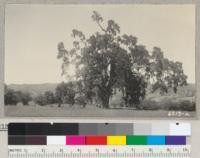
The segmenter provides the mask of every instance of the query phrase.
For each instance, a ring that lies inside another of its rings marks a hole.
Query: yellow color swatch
[[[126,136],[107,136],[107,145],[126,145]]]

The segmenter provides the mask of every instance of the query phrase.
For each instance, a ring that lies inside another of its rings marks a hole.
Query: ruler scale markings
[[[84,152],[84,147],[81,147],[82,151],[81,153],[74,153],[75,149],[74,147],[71,152],[70,149],[65,149],[63,146],[63,151],[62,153],[56,152],[60,150],[55,147],[51,149],[44,151],[46,152],[41,152],[40,150],[32,149],[35,151],[31,151],[31,149],[28,149],[26,154],[23,151],[19,152],[10,152],[9,155],[10,158],[29,158],[27,157],[34,158],[46,158],[44,157],[51,158],[78,158],[99,158],[103,157],[108,158],[118,158],[122,157],[129,158],[146,158],[144,157],[153,158],[162,158],[164,157],[169,158],[173,157],[178,158],[189,158],[190,156],[189,146],[186,146],[187,149],[188,147],[188,151],[181,152],[186,147],[184,146],[170,146],[171,152],[166,150],[168,149],[165,147],[160,148],[152,147],[150,147],[154,150],[150,152],[148,147],[143,146],[143,147],[140,146],[135,148],[135,152],[132,151],[131,148],[127,147],[128,149],[122,148],[122,152],[119,147],[115,147],[108,149],[107,148],[109,147],[101,148],[99,153],[94,152],[92,151],[96,151],[94,149],[90,150],[88,147]],[[113,154],[113,149],[118,149],[114,152]],[[71,154],[68,152],[69,150]]]

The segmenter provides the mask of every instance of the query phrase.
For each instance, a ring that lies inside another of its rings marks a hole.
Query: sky
[[[160,47],[164,51],[164,56],[171,60],[182,62],[184,71],[188,78],[188,83],[195,83],[195,5],[121,5],[79,5],[52,5],[22,4],[11,4],[6,6],[5,29],[5,82],[8,84],[27,84],[50,83],[57,83],[66,79],[61,76],[61,65],[62,61],[57,59],[57,44],[62,41],[64,42],[66,48],[72,48],[72,40],[71,35],[72,29],[82,30],[86,37],[97,31],[100,31],[97,25],[92,21],[91,16],[94,10],[98,11],[104,19],[104,26],[106,26],[106,21],[112,19],[117,23],[118,23],[121,29],[121,34],[130,34],[138,38],[138,43],[146,46],[146,48],[151,52],[154,46]]]

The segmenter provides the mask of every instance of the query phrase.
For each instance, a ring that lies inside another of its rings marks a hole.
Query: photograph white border
[[[200,64],[197,62],[200,61],[200,33],[199,29],[200,23],[200,0],[1,0],[0,3],[0,117],[8,117],[4,115],[4,71],[5,73],[4,64],[4,57],[5,41],[4,36],[5,38],[5,8],[6,4],[60,4],[105,4],[103,5],[110,4],[163,4],[195,4],[196,6],[196,30],[195,55],[196,67],[195,71],[196,71],[195,75],[196,79],[196,116],[194,117],[167,117],[167,116],[155,118],[148,117],[118,118],[113,118],[95,117],[95,119],[101,120],[105,120],[109,119],[113,120],[120,119],[124,120],[143,119],[161,119],[165,120],[170,119],[170,120],[175,118],[178,119],[192,119],[196,120],[200,114],[200,110],[199,106],[200,100],[199,89],[200,91],[200,85],[198,82],[200,79],[200,70],[196,69],[200,66]],[[87,119],[85,120],[92,118],[94,119],[94,117],[58,117],[60,119]],[[39,119],[46,118],[48,117],[37,117]],[[17,117],[15,118],[19,118],[21,117]],[[55,118],[57,117],[52,117]]]
[[[200,153],[199,147],[200,145],[199,139],[200,127],[200,122],[198,119],[200,115],[200,110],[199,106],[200,100],[200,81],[200,70],[198,70],[200,58],[200,4],[200,0],[7,0],[9,1],[4,0],[0,0],[0,118],[4,116],[4,96],[3,98],[4,90],[4,35],[5,29],[4,31],[5,13],[5,3],[25,4],[24,3],[28,4],[32,3],[33,4],[77,4],[81,3],[82,4],[88,3],[86,4],[94,3],[94,4],[98,3],[103,4],[112,3],[141,4],[196,4],[196,103],[197,117],[193,118],[189,118],[188,122],[192,123],[192,139],[191,143],[192,149],[192,158],[197,158]],[[48,117],[42,118],[38,117],[32,118],[16,118],[5,118],[0,119],[0,123],[16,122],[106,122],[130,122],[143,122],[147,121],[148,122],[165,122],[176,121],[180,118],[164,118],[159,118],[159,120],[155,118],[141,118],[137,119],[133,118],[130,120],[108,119],[110,120],[104,119],[93,119],[93,120],[85,118],[86,119],[70,118],[61,118],[63,117],[55,118],[46,118]],[[0,132],[0,147],[1,145],[0,151],[2,158],[7,158],[7,132]],[[181,118],[185,120],[185,118]]]

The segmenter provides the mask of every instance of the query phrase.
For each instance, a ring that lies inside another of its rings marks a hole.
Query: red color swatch
[[[86,145],[107,145],[107,136],[86,136]]]

